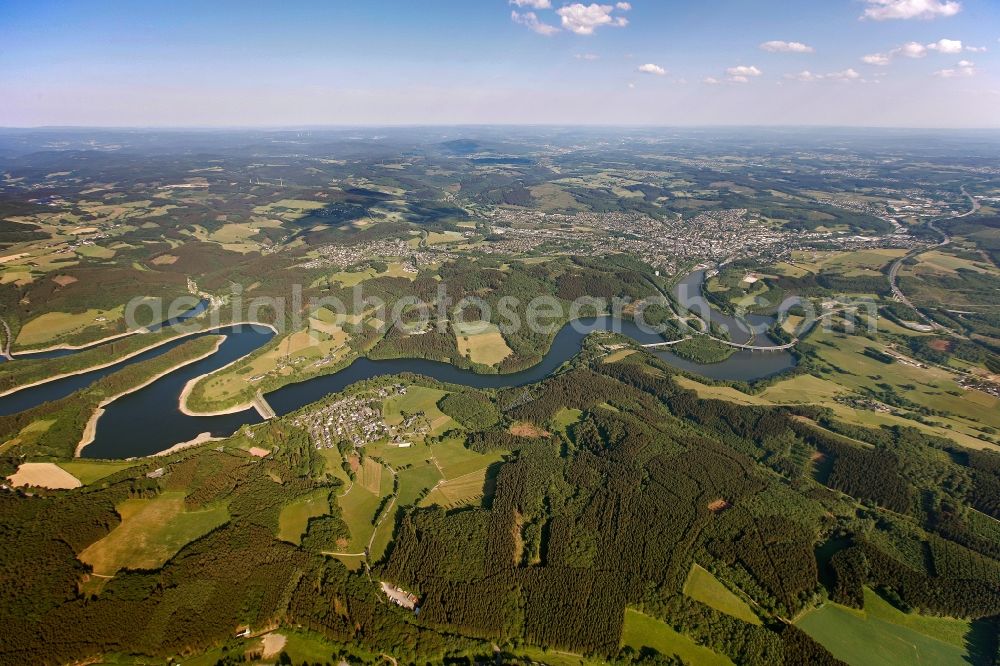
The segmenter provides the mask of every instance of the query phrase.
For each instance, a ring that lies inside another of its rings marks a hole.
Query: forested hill
[[[468,426],[467,445],[478,452],[505,452],[483,504],[456,509],[412,508],[401,513],[385,557],[355,572],[323,553],[334,552],[350,530],[332,497],[344,491],[305,432],[283,419],[248,429],[228,440],[132,466],[76,491],[0,494],[4,538],[0,539],[0,663],[62,663],[121,653],[166,658],[224,649],[222,663],[238,663],[244,654],[234,634],[241,628],[302,627],[320,635],[356,661],[374,660],[384,652],[404,664],[493,658],[493,644],[514,663],[525,646],[541,646],[619,663],[670,663],[666,655],[621,648],[626,609],[636,609],[739,664],[837,664],[830,653],[790,622],[827,596],[850,607],[863,604],[865,586],[878,589],[902,608],[971,619],[995,631],[1000,608],[1000,553],[996,546],[998,457],[989,453],[962,454],[947,443],[904,429],[870,430],[838,424],[822,410],[751,407],[701,399],[678,386],[666,366],[638,351],[615,362],[577,360],[575,366],[536,386],[442,402]],[[195,513],[223,506],[228,518],[157,565],[97,581],[77,556],[118,526],[123,501],[182,496],[184,510]],[[694,562],[709,571],[748,605],[745,617],[734,617],[683,592]],[[330,513],[312,518],[299,545],[277,538],[283,506],[316,492],[329,502]],[[379,579],[412,591],[419,599],[419,614],[385,602]],[[986,664],[997,645],[979,644],[977,655]],[[271,453],[262,459],[246,452],[252,446]]]

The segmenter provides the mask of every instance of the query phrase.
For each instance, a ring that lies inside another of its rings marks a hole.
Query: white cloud
[[[861,60],[867,64],[882,66],[888,65],[897,56],[912,58],[923,58],[931,51],[943,54],[955,55],[964,52],[986,52],[986,47],[976,47],[964,46],[962,40],[956,40],[943,38],[935,42],[924,44],[917,42],[909,42],[891,50],[887,53],[879,53],[863,56]]]
[[[525,26],[537,33],[546,36],[550,36],[560,31],[557,27],[544,23],[539,20],[534,12],[519,13],[516,11],[511,11],[511,18],[514,22]]]
[[[869,6],[865,10],[862,18],[875,20],[904,19],[929,19],[954,16],[961,11],[962,6],[960,2],[952,0],[865,0]]]
[[[955,67],[936,71],[934,75],[941,78],[967,78],[975,76],[976,72],[974,63],[966,60],[962,60],[957,63]]]
[[[652,63],[649,63],[641,65],[637,68],[638,72],[660,76],[664,76],[666,74],[666,70],[662,67]]]
[[[550,0],[509,0],[509,4],[515,5],[522,8],[527,7],[534,9],[547,9],[551,8],[551,4]]]
[[[850,68],[845,70],[823,74],[817,74],[807,70],[794,74],[789,74],[785,76],[786,79],[807,82],[813,82],[825,80],[844,82],[849,82],[861,80],[861,75],[855,70]]]
[[[728,81],[736,83],[745,83],[749,82],[750,78],[761,76],[763,72],[755,66],[745,66],[741,65],[739,66],[731,67],[726,70],[728,77]]]
[[[601,57],[596,54],[590,53],[579,53],[574,56],[576,59],[590,61],[596,61]]]
[[[765,51],[772,52],[803,53],[814,53],[813,47],[807,45],[799,42],[792,42],[777,40],[773,40],[760,44],[760,48]]]
[[[825,78],[831,80],[847,82],[861,79],[861,75],[857,71],[852,68],[850,68],[837,72],[833,72],[825,75]]]
[[[879,66],[885,66],[890,64],[891,60],[891,55],[880,53],[865,55],[861,60],[867,64]]]
[[[922,44],[915,42],[909,42],[899,47],[891,52],[894,55],[901,55],[910,58],[921,58],[926,56],[928,48]]]
[[[618,9],[622,11],[627,11],[631,10],[632,6],[629,2],[617,2],[615,6]]]
[[[755,66],[750,66],[740,65],[725,69],[726,76],[724,80],[714,77],[708,77],[702,80],[705,84],[715,85],[726,82],[743,84],[748,83],[753,78],[761,76],[764,72]]]
[[[609,5],[603,5],[594,3],[587,5],[580,3],[574,3],[560,8],[555,12],[561,17],[562,27],[578,35],[592,35],[597,28],[602,26],[623,27],[629,24],[626,18],[618,16],[611,16],[616,7]]]
[[[933,50],[946,54],[955,54],[963,52],[963,45],[960,40],[940,39],[939,41],[927,45],[927,48]]]
[[[815,74],[807,70],[794,74],[786,74],[785,78],[789,80],[796,80],[804,82],[809,82],[821,80],[824,76]]]

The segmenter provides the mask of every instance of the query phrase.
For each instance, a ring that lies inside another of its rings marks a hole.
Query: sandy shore
[[[201,412],[195,411],[188,407],[187,402],[191,392],[196,384],[200,381],[214,374],[219,373],[236,364],[243,360],[246,357],[241,357],[209,373],[203,374],[188,381],[183,388],[179,397],[179,410],[184,414],[188,416],[204,417],[209,416],[219,416],[242,412],[251,409],[255,409],[255,405],[254,400],[221,410]],[[277,334],[277,329],[271,325],[265,324],[254,324],[269,328]]]
[[[268,328],[277,334],[277,330],[269,324],[253,322],[237,322],[232,324],[227,324],[207,329],[177,335],[153,344],[109,362],[67,373],[56,375],[31,383],[18,386],[0,393],[0,398],[26,389],[73,376],[84,374],[111,366],[180,339],[204,333],[208,333],[232,326],[241,325],[250,325]],[[31,360],[27,357],[22,355],[21,359]],[[13,359],[18,359],[16,354]]]
[[[196,446],[203,443],[214,441],[220,441],[226,438],[218,437],[213,437],[210,432],[203,432],[193,439],[186,442],[176,444],[165,450],[153,454],[148,457],[162,457],[190,447]]]
[[[71,345],[65,344],[55,345],[43,348],[20,351],[12,351],[12,354],[15,359],[20,358],[25,360],[29,360],[37,354],[53,351],[60,351],[64,350],[79,351],[98,346],[107,342],[133,335],[149,333],[146,328],[142,328],[106,337],[92,342],[79,345]]]
[[[95,410],[85,427],[83,435],[75,450],[74,457],[80,457],[84,448],[93,442],[96,435],[97,422],[104,411],[104,407],[123,396],[137,391],[151,384],[161,378],[183,367],[212,356],[226,339],[223,335],[216,342],[213,349],[195,358],[185,360],[161,372],[139,385],[102,401]]]

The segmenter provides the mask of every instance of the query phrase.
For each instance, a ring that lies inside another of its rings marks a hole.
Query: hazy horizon
[[[337,3],[295,2],[263,6],[224,1],[205,6],[192,2],[141,4],[41,2],[0,6],[0,88],[4,93],[0,127],[268,127],[469,125],[887,127],[941,129],[1000,127],[1000,79],[997,74],[1000,29],[1000,7],[988,0],[834,0],[828,3],[718,0],[693,5],[677,1],[588,3],[540,0]]]

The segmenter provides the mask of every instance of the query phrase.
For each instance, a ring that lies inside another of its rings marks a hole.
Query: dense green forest
[[[75,491],[4,492],[0,569],[1,662],[56,663],[121,652],[161,658],[232,646],[239,626],[301,626],[324,635],[346,655],[391,654],[406,664],[484,657],[494,644],[514,656],[527,644],[571,651],[618,663],[654,663],[620,644],[626,608],[637,608],[740,664],[837,663],[824,648],[786,621],[828,597],[850,606],[862,603],[862,586],[874,587],[905,608],[996,624],[1000,612],[1000,556],[992,516],[999,516],[1000,455],[970,451],[906,428],[871,429],[839,422],[823,409],[755,407],[702,399],[679,387],[668,368],[652,356],[637,352],[616,363],[595,363],[594,343],[565,371],[528,389],[450,392],[439,407],[463,426],[469,449],[506,451],[492,489],[481,504],[449,511],[435,506],[401,512],[387,554],[355,573],[323,554],[350,532],[335,500],[339,485],[305,432],[280,419],[246,429],[223,443],[191,449],[117,473]],[[83,583],[90,572],[76,555],[118,526],[121,501],[180,491],[189,510],[224,504],[230,519],[184,547],[157,570],[120,572],[97,590]],[[695,561],[753,601],[762,624],[736,619],[683,594],[684,580]],[[276,539],[281,508],[317,491],[330,498],[328,515],[311,519],[299,546]],[[385,603],[375,580],[388,580],[419,596],[419,614]],[[513,422],[537,424],[534,437],[509,433]],[[246,454],[251,444],[275,452],[262,460]],[[832,557],[818,558],[821,544],[839,543]],[[568,409],[579,415],[560,429]],[[145,476],[155,466],[164,470],[156,479]]]

